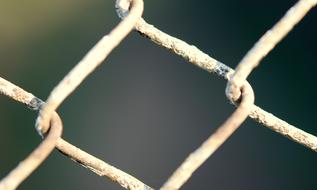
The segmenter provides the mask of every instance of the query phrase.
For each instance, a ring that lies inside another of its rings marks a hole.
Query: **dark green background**
[[[230,114],[235,109],[224,96],[225,81],[188,63],[181,58],[158,46],[133,31],[111,54],[107,60],[64,102],[58,110],[64,122],[64,138],[82,149],[135,176],[151,186],[158,188],[191,151],[201,144]],[[51,90],[101,37],[109,32],[119,21],[114,8],[114,0],[74,0],[36,1],[0,0],[0,75],[45,100]],[[192,177],[182,189],[213,189],[236,190],[240,189],[277,190],[317,189],[316,173],[317,169],[317,154],[310,150],[248,119],[243,125]],[[254,1],[250,0],[230,1],[215,0],[207,1],[159,0],[161,1],[145,1],[144,19],[168,33],[196,46],[213,57],[233,68],[262,34],[278,20],[295,1]],[[316,103],[317,17],[317,9],[313,9],[305,18],[263,61],[248,79],[252,85],[256,95],[256,104],[294,125],[310,133],[317,135]],[[40,139],[33,127],[37,114],[1,95],[0,100],[0,178],[4,176],[39,143]],[[68,159],[56,151],[19,187],[22,189],[122,189],[117,185],[96,175]]]

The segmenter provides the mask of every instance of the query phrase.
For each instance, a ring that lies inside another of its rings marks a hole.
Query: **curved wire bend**
[[[316,151],[317,151],[317,138],[295,127],[290,125],[269,113],[268,113],[254,105],[254,96],[253,91],[246,79],[252,70],[267,53],[292,29],[295,24],[299,22],[308,11],[316,4],[317,0],[302,0],[290,9],[280,22],[277,23],[274,28],[266,33],[256,45],[256,48],[253,48],[238,65],[236,72],[230,68],[202,52],[197,48],[167,34],[147,23],[142,18],[136,25],[136,30],[157,44],[166,48],[181,56],[190,62],[210,72],[214,72],[220,76],[228,80],[226,90],[226,94],[230,101],[235,104],[241,100],[241,102],[236,110],[218,130],[213,134],[194,152],[187,158],[162,187],[163,190],[175,190],[180,188],[189,178],[196,169],[240,126],[248,115],[260,123],[287,137]],[[128,0],[122,6],[118,6],[117,10],[119,18],[124,18],[129,11]]]
[[[1,181],[0,188],[6,189],[13,189],[35,169],[49,154],[54,148],[57,140],[59,140],[58,147],[67,155],[79,156],[80,158],[74,160],[84,162],[83,158],[89,159],[87,157],[88,154],[90,159],[85,161],[89,164],[96,163],[99,161],[95,167],[103,167],[101,168],[96,168],[95,172],[101,175],[111,175],[114,171],[118,173],[118,168],[110,167],[98,159],[73,146],[67,146],[67,149],[63,149],[63,145],[66,145],[66,142],[59,139],[61,132],[61,128],[53,127],[50,129],[50,124],[61,126],[61,123],[58,116],[55,111],[58,107],[69,94],[74,91],[77,86],[90,74],[127,35],[133,28],[135,24],[141,16],[143,12],[143,0],[132,0],[130,13],[107,35],[102,38],[86,55],[64,78],[53,90],[45,103],[40,106],[33,108],[35,109],[40,108],[39,116],[36,121],[36,128],[39,134],[42,136],[48,133],[47,137],[45,139],[35,151],[5,178]],[[117,182],[124,187],[131,189],[143,189],[148,187],[141,182],[140,183],[132,177],[121,172],[122,175],[106,176]],[[16,100],[29,105],[31,107],[40,102],[41,101],[28,101],[27,98],[30,98],[32,94],[27,93],[23,94],[23,90],[17,87],[20,94],[13,93],[2,89],[2,93],[11,97]],[[14,85],[3,82],[10,87],[14,87]],[[9,96],[11,95],[16,97]]]
[[[226,80],[231,80],[231,74],[235,72],[233,69],[206,54],[193,45],[187,43],[160,30],[154,26],[147,23],[142,17],[135,25],[136,30],[143,36],[149,39],[156,44],[165,48],[180,56],[189,62],[210,73],[214,73],[222,78]],[[253,104],[249,117],[266,127],[288,138],[293,141],[302,145],[316,152],[317,152],[317,137],[294,126]],[[311,3],[307,3],[310,8],[316,4],[317,0],[306,0]],[[126,13],[127,9],[122,8],[122,10],[116,10]],[[238,93],[236,100],[241,96]],[[230,96],[226,93],[227,97],[231,100]],[[119,17],[122,17],[120,13],[119,11]],[[305,6],[305,10],[308,10]]]
[[[143,0],[132,0],[129,13],[109,34],[104,36],[85,56],[64,78],[52,91],[47,99],[46,103],[42,107],[36,122],[36,128],[40,134],[47,132],[49,121],[52,114],[71,92],[72,93],[78,86],[96,67],[102,63],[109,54],[127,35],[134,27],[137,22],[141,17],[143,12]]]
[[[72,160],[80,164],[84,167],[89,169],[93,172],[100,176],[104,176],[117,183],[123,187],[127,189],[134,190],[153,190],[153,189],[134,177],[122,171],[99,159],[91,155],[71,144],[59,137],[56,144],[57,149]],[[33,110],[39,110],[41,106],[44,102],[32,94],[27,92],[23,89],[8,81],[0,77],[0,93],[9,97],[16,101],[24,104]],[[2,190],[9,190],[8,186],[4,189],[4,185],[2,185]],[[55,117],[55,111],[53,114],[53,120]],[[7,182],[3,182],[2,184],[7,184]],[[15,180],[15,178],[11,178],[11,180]],[[12,183],[17,183],[16,181]]]
[[[36,149],[34,149],[30,155],[22,161],[21,161],[17,167],[12,170],[9,174],[0,181],[0,190],[14,190],[47,158],[54,149],[56,145],[57,141],[60,137],[62,133],[62,122],[58,114],[54,113],[51,118],[50,125],[49,129],[44,139]]]
[[[237,67],[235,73],[232,77],[231,83],[228,83],[226,90],[226,94],[229,100],[233,103],[239,99],[240,95],[240,88],[254,68],[258,66],[261,60],[282,40],[293,28],[308,12],[309,10],[317,4],[317,0],[299,0],[294,6],[290,8],[284,16],[269,30],[265,33],[247,53],[240,62]]]
[[[229,77],[233,71],[232,69],[206,55],[193,46],[190,46],[184,42],[163,33],[152,26],[147,24],[141,17],[143,10],[143,0],[117,0],[116,5],[119,16],[125,19],[107,35],[103,37],[59,84],[51,93],[46,104],[43,104],[36,122],[36,128],[41,135],[47,135],[41,144],[23,161],[2,180],[0,182],[0,190],[15,189],[50,153],[56,144],[58,149],[71,158],[100,175],[104,175],[115,181],[127,189],[152,189],[129,175],[109,165],[68,143],[60,138],[62,131],[62,123],[55,111],[63,101],[107,56],[134,27],[141,33],[148,37],[154,42],[167,48],[182,56],[189,61],[210,72],[214,72],[226,79],[229,80],[226,92],[227,96],[231,101],[236,102],[239,98],[241,93],[241,102],[236,110],[218,130],[213,134],[194,152],[190,155],[165,184],[161,189],[177,189],[182,186],[196,169],[238,128],[248,115],[261,123],[299,143],[317,151],[316,137],[302,131],[273,116],[257,107],[253,104],[254,100],[254,95],[251,87],[245,80],[252,70],[260,61],[303,17],[312,7],[316,5],[317,0],[301,0],[293,7],[286,14],[272,29],[268,31],[248,53],[238,66],[236,72],[233,77]],[[36,110],[39,106],[41,101],[23,90],[8,82],[3,83],[3,79],[0,78],[0,92],[18,101],[23,103]]]

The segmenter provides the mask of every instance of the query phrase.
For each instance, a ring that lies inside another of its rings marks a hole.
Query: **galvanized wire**
[[[317,0],[302,0],[292,7],[280,21],[259,40],[238,65],[236,71],[199,50],[199,49],[165,33],[144,21],[141,17],[143,10],[143,0],[116,0],[116,8],[118,14],[123,20],[108,35],[104,36],[52,91],[45,103],[37,97],[12,83],[0,77],[0,93],[26,105],[31,109],[39,111],[39,116],[36,123],[36,128],[41,136],[45,136],[43,142],[24,160],[4,178],[0,182],[0,190],[9,190],[14,189],[36,169],[47,157],[55,147],[63,154],[83,166],[89,169],[98,175],[106,177],[127,189],[143,190],[152,188],[134,177],[120,170],[67,142],[60,137],[62,132],[62,122],[55,110],[80,84],[108,55],[125,37],[133,28],[157,44],[164,47],[210,73],[214,73],[228,81],[226,94],[230,101],[238,107],[231,116],[199,147],[187,158],[160,189],[167,190],[178,190],[204,162],[226,141],[248,116],[267,127],[312,150],[317,152],[317,137],[295,127],[254,105],[254,94],[251,86],[246,80],[249,74],[274,47],[305,15],[310,9],[316,5]]]

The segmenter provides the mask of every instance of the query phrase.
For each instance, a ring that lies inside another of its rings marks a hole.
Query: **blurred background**
[[[83,83],[58,109],[64,124],[64,138],[80,148],[117,167],[133,175],[152,187],[159,188],[191,151],[198,147],[235,109],[226,98],[224,93],[226,82],[213,74],[209,74],[163,48],[142,37],[136,32],[132,32],[110,55],[108,59],[94,72]],[[12,0],[0,0],[0,76],[20,86],[44,100],[46,99],[52,89],[102,36],[106,34],[120,21],[115,12],[113,0],[24,1]],[[316,173],[317,165],[317,154],[310,150],[248,119],[238,130],[191,178],[181,189],[211,189],[236,190],[240,189],[277,190],[317,189]],[[292,0],[273,1],[254,1],[250,0],[230,1],[215,0],[189,1],[175,0],[145,1],[144,19],[167,33],[196,46],[209,55],[234,68],[244,55],[265,31],[269,29],[296,1]],[[317,22],[317,8],[314,8],[305,18],[263,61],[248,79],[252,85],[256,95],[256,104],[292,124],[317,136],[316,98]],[[33,127],[37,114],[3,96],[0,96],[0,178],[2,178],[36,147],[42,141]],[[55,151],[18,189],[112,189],[123,189],[107,179],[98,176]]]

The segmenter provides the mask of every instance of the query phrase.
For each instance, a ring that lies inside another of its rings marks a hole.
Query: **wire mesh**
[[[24,160],[4,178],[0,181],[0,189],[14,189],[38,167],[47,157],[55,147],[66,156],[99,175],[107,177],[127,189],[154,189],[125,172],[114,167],[69,143],[61,138],[62,124],[58,115],[55,110],[81,83],[108,55],[125,37],[133,28],[157,44],[166,48],[179,55],[191,63],[228,81],[226,94],[230,101],[237,106],[235,112],[196,150],[187,158],[161,188],[165,190],[174,189],[179,189],[204,162],[218,149],[243,122],[248,116],[272,130],[285,136],[291,140],[305,146],[317,152],[317,137],[295,127],[254,105],[254,95],[251,85],[245,80],[251,72],[268,53],[305,15],[317,2],[313,0],[302,0],[295,4],[277,24],[262,37],[240,62],[235,70],[212,58],[195,47],[190,45],[183,41],[173,37],[146,23],[141,17],[143,10],[143,0],[117,0],[116,7],[118,14],[122,20],[108,35],[104,36],[52,91],[45,103],[37,97],[3,78],[0,78],[0,89],[1,93],[39,112],[36,124],[36,129],[43,138],[43,142]]]

